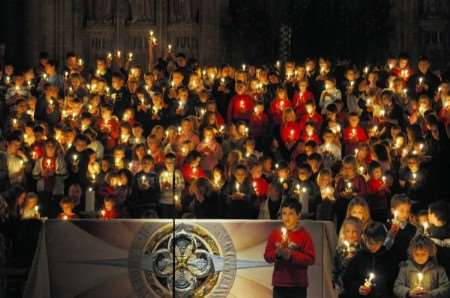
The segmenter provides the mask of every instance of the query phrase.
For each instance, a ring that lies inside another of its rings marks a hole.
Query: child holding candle
[[[122,215],[118,207],[117,206],[115,198],[111,196],[106,196],[104,199],[103,207],[100,211],[99,214],[99,218],[101,219],[108,220],[120,218],[122,217]]]
[[[316,177],[317,184],[319,188],[321,198],[321,202],[317,205],[316,220],[326,220],[333,221],[335,213],[334,210],[335,206],[335,200],[333,182],[333,175],[331,169],[327,168],[322,168],[319,172],[317,178]]]
[[[323,118],[322,117],[316,110],[316,106],[314,102],[315,101],[309,100],[311,101],[306,102],[305,106],[306,114],[303,114],[299,120],[300,127],[302,132],[308,122],[313,122],[316,129],[316,131],[320,131],[321,126],[323,122]]]
[[[308,278],[307,273],[307,267],[314,264],[316,255],[313,242],[310,235],[299,223],[302,206],[297,200],[286,200],[281,207],[281,215],[283,223],[283,227],[272,232],[267,242],[264,257],[267,262],[271,263],[275,263],[272,279],[273,289],[273,298],[279,298],[290,297],[303,298],[307,297]]]
[[[312,170],[310,165],[306,163],[302,163],[298,168],[297,179],[293,180],[290,186],[290,190],[289,195],[290,198],[298,199],[302,206],[302,217],[307,218],[315,218],[317,206],[320,201],[320,193],[318,188],[312,177]]]
[[[314,96],[312,92],[308,90],[308,80],[305,78],[298,82],[298,91],[295,92],[292,99],[292,105],[298,118],[299,118],[304,114],[306,113],[306,108],[305,106],[307,101],[314,101]]]
[[[284,111],[292,106],[290,101],[288,98],[286,89],[282,88],[278,88],[276,92],[276,96],[272,101],[270,107],[270,114],[275,125],[279,125],[281,122]]]
[[[236,83],[236,95],[232,97],[229,103],[227,111],[227,117],[228,121],[242,120],[247,121],[250,119],[250,116],[254,109],[254,102],[252,98],[246,93],[246,85],[243,83]]]
[[[323,157],[323,162],[325,167],[332,168],[336,162],[341,160],[341,153],[342,149],[339,141],[336,137],[335,133],[331,129],[327,128],[323,132],[323,137],[324,143],[320,146],[318,151]]]
[[[361,240],[363,229],[362,224],[360,220],[354,217],[349,217],[344,221],[339,233],[338,238],[338,243],[336,249],[336,253],[334,257],[332,276],[333,274],[333,284],[335,288],[338,292],[340,297],[345,297],[344,289],[343,285],[342,278],[347,269],[349,263],[352,259],[359,251],[361,248]]]
[[[358,113],[349,113],[348,120],[349,126],[343,130],[343,138],[345,146],[345,154],[353,154],[358,144],[362,142],[366,142],[368,139],[367,135],[364,129],[359,126],[360,119]]]
[[[325,87],[320,96],[319,106],[321,107],[322,111],[321,113],[324,114],[326,113],[326,109],[328,105],[333,103],[337,100],[341,100],[342,98],[342,94],[340,90],[336,88],[336,79],[334,78],[328,78],[324,81]]]
[[[429,229],[428,228],[429,237],[436,243],[437,247],[437,258],[439,262],[445,269],[448,277],[450,274],[450,208],[446,201],[438,201],[429,205],[428,211]]]
[[[33,193],[27,193],[25,199],[23,206],[20,211],[20,220],[36,219],[40,219],[41,214],[40,213],[39,198],[37,194]]]
[[[185,182],[181,171],[175,168],[176,156],[172,153],[168,153],[165,157],[165,169],[160,173],[159,178],[161,194],[159,202],[160,210],[160,217],[165,218],[169,218],[173,216],[174,207],[180,207],[181,205],[182,193],[185,186]],[[175,185],[172,184],[175,180]]]
[[[394,294],[400,298],[423,298],[427,297],[440,298],[449,297],[450,293],[450,283],[444,268],[439,265],[436,260],[436,247],[430,239],[421,235],[417,235],[411,242],[408,249],[409,259],[401,265],[400,271],[395,281],[394,288]]]
[[[347,206],[350,200],[358,196],[363,198],[367,192],[367,186],[365,180],[362,176],[357,173],[357,167],[356,160],[354,156],[348,155],[343,160],[341,172],[343,174],[337,180],[335,192],[336,199],[336,203],[337,221],[339,227],[343,220],[347,209]]]
[[[386,229],[383,224],[376,222],[371,222],[365,230],[362,237],[364,245],[364,248],[357,253],[350,261],[342,278],[344,287],[345,297],[351,298],[372,297],[380,297],[389,298],[393,296],[392,290],[394,281],[398,271],[394,260],[390,253],[383,246],[387,233]]]
[[[369,173],[370,177],[367,182],[368,188],[368,202],[371,209],[372,217],[375,221],[386,222],[387,217],[388,203],[388,198],[390,195],[390,176],[383,175],[383,170],[380,164],[376,161],[372,161],[369,165]]]
[[[78,218],[78,216],[77,214],[73,212],[75,205],[73,201],[73,200],[68,197],[63,197],[65,198],[62,198],[59,204],[62,211],[58,216],[58,219],[67,220]]]
[[[386,248],[390,249],[396,259],[397,263],[407,260],[407,249],[411,240],[416,235],[416,227],[409,222],[411,206],[412,204],[409,198],[404,194],[395,194],[391,200],[391,211],[393,215],[389,232],[385,244]]]
[[[247,177],[248,175],[246,165],[238,164],[235,168],[233,172],[233,179],[230,180],[224,190],[226,196],[227,212],[227,218],[250,219],[253,213],[251,207],[252,201],[252,196],[254,195],[254,191],[249,178]]]
[[[280,128],[280,133],[281,139],[288,150],[289,150],[297,143],[300,138],[301,131],[299,125],[296,121],[296,116],[292,108],[289,108],[284,111]]]
[[[160,191],[159,178],[157,173],[155,170],[155,164],[153,158],[149,155],[145,155],[142,162],[142,169],[135,176],[133,181],[132,192],[129,200],[128,201],[128,205],[133,216],[139,218],[148,210],[154,210],[156,213],[157,209],[160,195]]]

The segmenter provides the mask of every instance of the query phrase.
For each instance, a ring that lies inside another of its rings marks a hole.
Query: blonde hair
[[[340,246],[344,245],[343,244],[344,238],[344,231],[346,226],[349,225],[353,225],[357,230],[360,237],[361,238],[363,231],[363,224],[361,220],[355,217],[349,216],[351,217],[346,218],[342,224],[338,235],[338,241],[337,245]]]
[[[364,198],[359,198],[359,197],[351,200],[347,208],[346,214],[346,218],[350,218],[352,209],[357,206],[362,207],[364,210],[364,217],[362,221],[362,222],[364,229],[371,220],[369,204],[367,202]]]

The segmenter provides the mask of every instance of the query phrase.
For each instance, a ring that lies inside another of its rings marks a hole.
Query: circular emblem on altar
[[[173,268],[175,263],[175,297],[227,297],[235,279],[236,269],[236,252],[230,236],[220,223],[200,223],[180,222],[175,225],[175,232],[171,223],[145,224],[137,233],[130,248],[128,261],[129,277],[138,298],[139,297],[173,297]]]

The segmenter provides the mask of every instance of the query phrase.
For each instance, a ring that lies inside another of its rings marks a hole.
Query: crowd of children
[[[335,221],[339,234],[335,272],[335,286],[343,295],[377,297],[391,295],[392,290],[401,297],[436,297],[447,282],[436,260],[449,272],[446,248],[449,244],[448,207],[442,200],[448,192],[450,100],[449,79],[442,73],[432,71],[430,61],[422,56],[414,68],[406,54],[388,58],[385,65],[333,65],[327,58],[308,59],[302,64],[289,61],[272,65],[234,67],[230,65],[201,67],[194,59],[187,60],[184,54],[169,52],[146,72],[129,57],[111,52],[97,58],[91,69],[76,53],[68,53],[62,69],[45,53],[41,53],[37,67],[19,70],[7,63],[0,72],[0,126],[3,149],[0,153],[0,218],[9,226],[14,222],[45,217],[67,220],[80,217],[108,219],[123,218],[168,218],[173,216],[191,218],[280,219],[283,201],[294,199],[301,203],[301,218]],[[421,291],[412,287],[410,275],[418,271],[424,274]],[[426,252],[429,258],[425,261],[417,256]],[[397,267],[392,264],[403,264],[397,277]],[[367,269],[376,277],[367,276]]]

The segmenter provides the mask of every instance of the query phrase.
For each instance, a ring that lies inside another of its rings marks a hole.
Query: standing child
[[[354,217],[349,217],[344,221],[339,234],[338,243],[336,249],[336,253],[334,259],[332,275],[333,273],[333,283],[335,287],[338,292],[340,297],[345,297],[343,286],[342,278],[347,268],[349,263],[352,259],[358,252],[361,248],[361,238],[363,230],[362,224],[360,220]]]
[[[449,218],[450,208],[447,202],[443,201],[439,201],[433,203],[429,205],[428,214],[428,218],[430,226],[428,230],[424,228],[424,233],[425,235],[429,234],[430,238],[436,243],[437,247],[437,257],[438,261],[445,269],[448,277],[450,274],[450,231]]]
[[[407,249],[411,240],[415,236],[416,232],[416,227],[409,222],[411,206],[411,202],[409,198],[404,194],[397,194],[392,197],[391,202],[391,211],[393,215],[393,218],[391,222],[391,226],[385,244],[386,247],[391,250],[392,254],[395,256],[397,263],[407,260]]]
[[[409,254],[409,260],[402,264],[401,268],[394,285],[394,292],[397,297],[402,298],[423,298],[427,297],[440,298],[450,297],[450,283],[443,267],[440,266],[435,259],[436,251],[436,247],[430,239],[421,235],[417,235],[411,242],[408,250]]]
[[[345,297],[352,298],[360,298],[364,297],[377,298],[389,298],[393,297],[392,289],[395,278],[397,274],[397,267],[391,255],[383,246],[387,233],[386,229],[383,224],[376,222],[371,222],[364,232],[363,236],[364,248],[356,254],[356,256],[351,260],[343,277],[343,281]]]
[[[274,230],[269,237],[266,247],[264,255],[265,260],[270,263],[275,263],[272,279],[273,289],[273,298],[291,298],[307,298],[308,279],[307,274],[307,267],[314,264],[316,255],[313,243],[310,235],[299,223],[302,206],[297,200],[286,200],[281,206],[282,214],[283,228]]]

